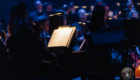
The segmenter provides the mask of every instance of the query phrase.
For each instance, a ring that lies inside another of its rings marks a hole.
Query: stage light
[[[113,17],[114,15],[113,11],[109,11],[108,15],[109,17]]]
[[[78,6],[74,6],[74,8],[78,9],[80,7]]]
[[[86,25],[86,23],[81,23],[84,25]]]
[[[88,16],[90,14],[87,13],[84,15]]]
[[[88,7],[86,6],[82,6],[82,8],[86,9]]]
[[[83,22],[78,22],[80,24]]]
[[[114,18],[109,18],[107,19],[112,20]]]
[[[120,3],[119,2],[115,3],[118,5],[116,6],[120,6]]]
[[[140,5],[140,2],[138,2],[137,5]]]
[[[1,35],[0,38],[1,40]]]
[[[52,14],[50,15],[48,16],[55,16]]]
[[[67,4],[64,4],[63,7],[67,7]]]
[[[55,13],[58,15],[63,14],[61,13]]]

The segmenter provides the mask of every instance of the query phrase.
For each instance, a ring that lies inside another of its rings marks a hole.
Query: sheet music
[[[61,46],[66,47],[67,47],[67,45],[71,36],[72,32],[73,29],[71,28],[68,28],[64,29],[59,29],[54,31],[50,41],[48,47],[63,47]]]

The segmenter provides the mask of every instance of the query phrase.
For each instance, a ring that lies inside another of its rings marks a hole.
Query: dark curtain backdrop
[[[16,0],[0,0],[0,12],[4,17],[4,18],[6,21],[7,24],[9,20],[9,5],[14,1]],[[54,8],[58,8],[57,9],[63,5],[63,4],[67,4],[71,2],[72,1],[76,1],[74,0],[42,0],[42,2],[50,2],[54,4]],[[34,11],[35,10],[34,5],[34,1],[36,0],[22,0],[20,1],[24,1],[27,7],[27,11],[28,13]],[[117,2],[118,2],[122,3],[126,1],[127,0],[102,0],[105,2],[109,4],[112,10],[116,7],[114,7],[116,3]],[[75,4],[78,5],[82,5],[80,6],[84,5],[86,5],[89,4],[87,5],[94,4],[95,4],[95,0],[77,0],[79,1]]]

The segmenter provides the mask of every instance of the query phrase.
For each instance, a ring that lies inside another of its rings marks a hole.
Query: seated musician
[[[47,17],[38,17],[39,25],[39,26],[41,30],[40,38],[43,43],[47,46],[48,42],[50,38],[49,31],[49,18]]]
[[[29,19],[32,21],[36,21],[38,16],[40,16],[44,14],[43,10],[42,9],[43,5],[42,7],[42,2],[40,0],[36,0],[34,4],[36,9],[36,11],[29,13]]]
[[[53,4],[49,2],[46,2],[43,4],[45,9],[45,13],[42,15],[40,16],[45,17],[50,17],[48,16],[52,13],[53,9]]]
[[[90,33],[95,32],[97,32],[105,28],[106,28],[105,15],[106,17],[105,13],[106,14],[105,8],[103,6],[97,5],[96,5],[92,13],[92,15],[90,27]],[[94,46],[93,50],[92,48],[94,54],[98,54],[96,55],[108,53],[108,49],[107,46]]]
[[[78,46],[80,46],[84,40],[84,34],[87,34],[89,31],[89,24],[87,22],[87,16],[86,14],[85,16],[86,12],[84,9],[80,9],[78,12],[79,22],[77,22],[73,24],[72,25],[72,26],[76,26],[76,28],[78,32],[77,38]]]
[[[130,11],[129,14],[129,16],[127,17],[132,18],[139,19],[139,13],[136,11]]]
[[[40,56],[41,55],[47,59],[47,60],[56,62],[56,58],[47,51],[46,50],[42,44],[38,41],[38,37],[36,37],[33,33],[33,31],[36,31],[32,28],[33,27],[29,25],[27,20],[26,19],[27,16],[25,3],[21,1],[16,1],[12,3],[10,9],[10,17],[9,28],[10,36],[11,36],[7,41],[7,47],[8,47],[12,62],[14,71],[15,72],[15,76],[20,79],[23,78],[35,77],[44,75],[47,72],[45,66],[42,66],[42,60]],[[54,73],[55,75],[55,71],[51,71]],[[56,68],[53,69],[56,70]]]

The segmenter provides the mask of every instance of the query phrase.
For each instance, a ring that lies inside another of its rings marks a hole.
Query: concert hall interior
[[[0,3],[0,80],[130,80],[140,80],[140,0],[1,0]]]

